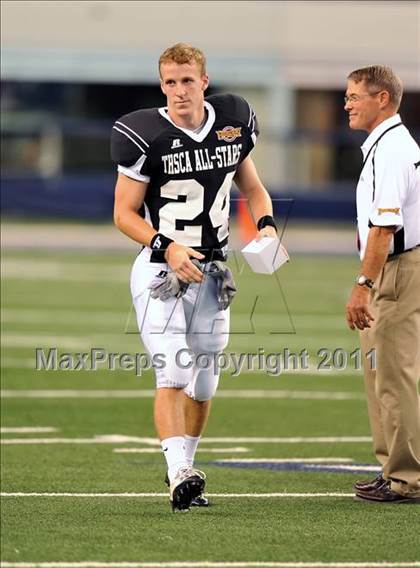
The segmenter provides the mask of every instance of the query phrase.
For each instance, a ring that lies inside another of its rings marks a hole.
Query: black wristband
[[[258,220],[257,225],[257,229],[260,230],[267,226],[272,226],[276,231],[277,233],[277,227],[275,223],[275,221],[273,217],[269,215],[265,215]]]
[[[150,248],[152,249],[152,253],[151,258],[156,262],[166,262],[165,255],[167,249],[172,242],[174,242],[173,240],[160,233],[156,233],[153,237],[150,243]]]

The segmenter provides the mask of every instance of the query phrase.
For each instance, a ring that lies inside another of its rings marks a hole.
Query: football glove
[[[226,310],[231,303],[237,291],[231,270],[220,261],[213,261],[206,273],[209,276],[215,278],[217,287],[217,298],[219,310]]]
[[[154,299],[160,299],[161,301],[165,301],[172,297],[180,298],[185,294],[188,288],[189,284],[179,280],[175,273],[170,271],[161,271],[152,281],[148,287],[151,291],[151,297]],[[190,259],[201,271],[202,269],[200,263],[195,259]]]
[[[161,271],[152,281],[148,287],[151,291],[150,295],[153,299],[157,299],[164,301],[172,297],[180,298],[184,295],[189,285],[179,280],[174,272]]]

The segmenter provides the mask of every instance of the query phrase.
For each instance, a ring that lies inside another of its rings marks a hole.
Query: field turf
[[[35,349],[57,347],[58,354],[87,352],[94,347],[121,354],[145,353],[138,337],[127,284],[132,256],[121,254],[7,252],[3,255],[2,368],[2,560],[6,563],[74,562],[91,563],[154,562],[157,567],[168,562],[259,562],[309,566],[313,563],[355,563],[361,566],[375,566],[374,562],[416,566],[420,558],[419,513],[415,506],[358,503],[350,496],[355,479],[374,477],[375,473],[336,469],[338,464],[377,466],[372,455],[361,373],[358,369],[357,336],[346,328],[343,309],[358,265],[357,259],[345,257],[298,256],[278,272],[278,278],[251,274],[238,258],[231,261],[240,292],[232,308],[232,335],[226,353],[257,353],[262,361],[266,355],[307,353],[306,360],[298,359],[299,368],[275,375],[253,368],[233,377],[231,368],[223,372],[219,391],[196,465],[206,471],[213,506],[183,514],[171,513],[163,480],[166,468],[156,442],[152,418],[152,371],[144,371],[140,377],[132,370],[108,370],[103,364],[96,370],[35,370]],[[242,463],[242,459],[284,460],[280,462]],[[120,452],[127,449],[149,450],[145,453]]]

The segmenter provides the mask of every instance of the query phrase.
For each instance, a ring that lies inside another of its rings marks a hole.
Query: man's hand
[[[181,281],[186,283],[199,282],[203,281],[203,273],[191,262],[190,257],[200,260],[204,258],[202,254],[192,248],[173,242],[168,247],[165,253],[165,259],[172,270]]]
[[[277,238],[277,233],[274,227],[269,225],[267,225],[259,231],[258,232],[256,237],[255,240],[258,241],[265,237],[268,237]]]
[[[366,328],[370,328],[370,321],[375,321],[369,309],[370,289],[365,286],[355,285],[352,291],[348,302],[346,306],[346,317],[349,328],[353,330],[356,328],[363,331]]]

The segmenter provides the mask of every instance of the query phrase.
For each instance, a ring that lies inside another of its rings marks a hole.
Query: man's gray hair
[[[390,67],[379,65],[371,65],[351,72],[346,79],[359,83],[361,81],[365,81],[365,84],[369,87],[386,91],[389,93],[391,104],[398,110],[400,106],[403,93],[403,85],[401,80]]]

